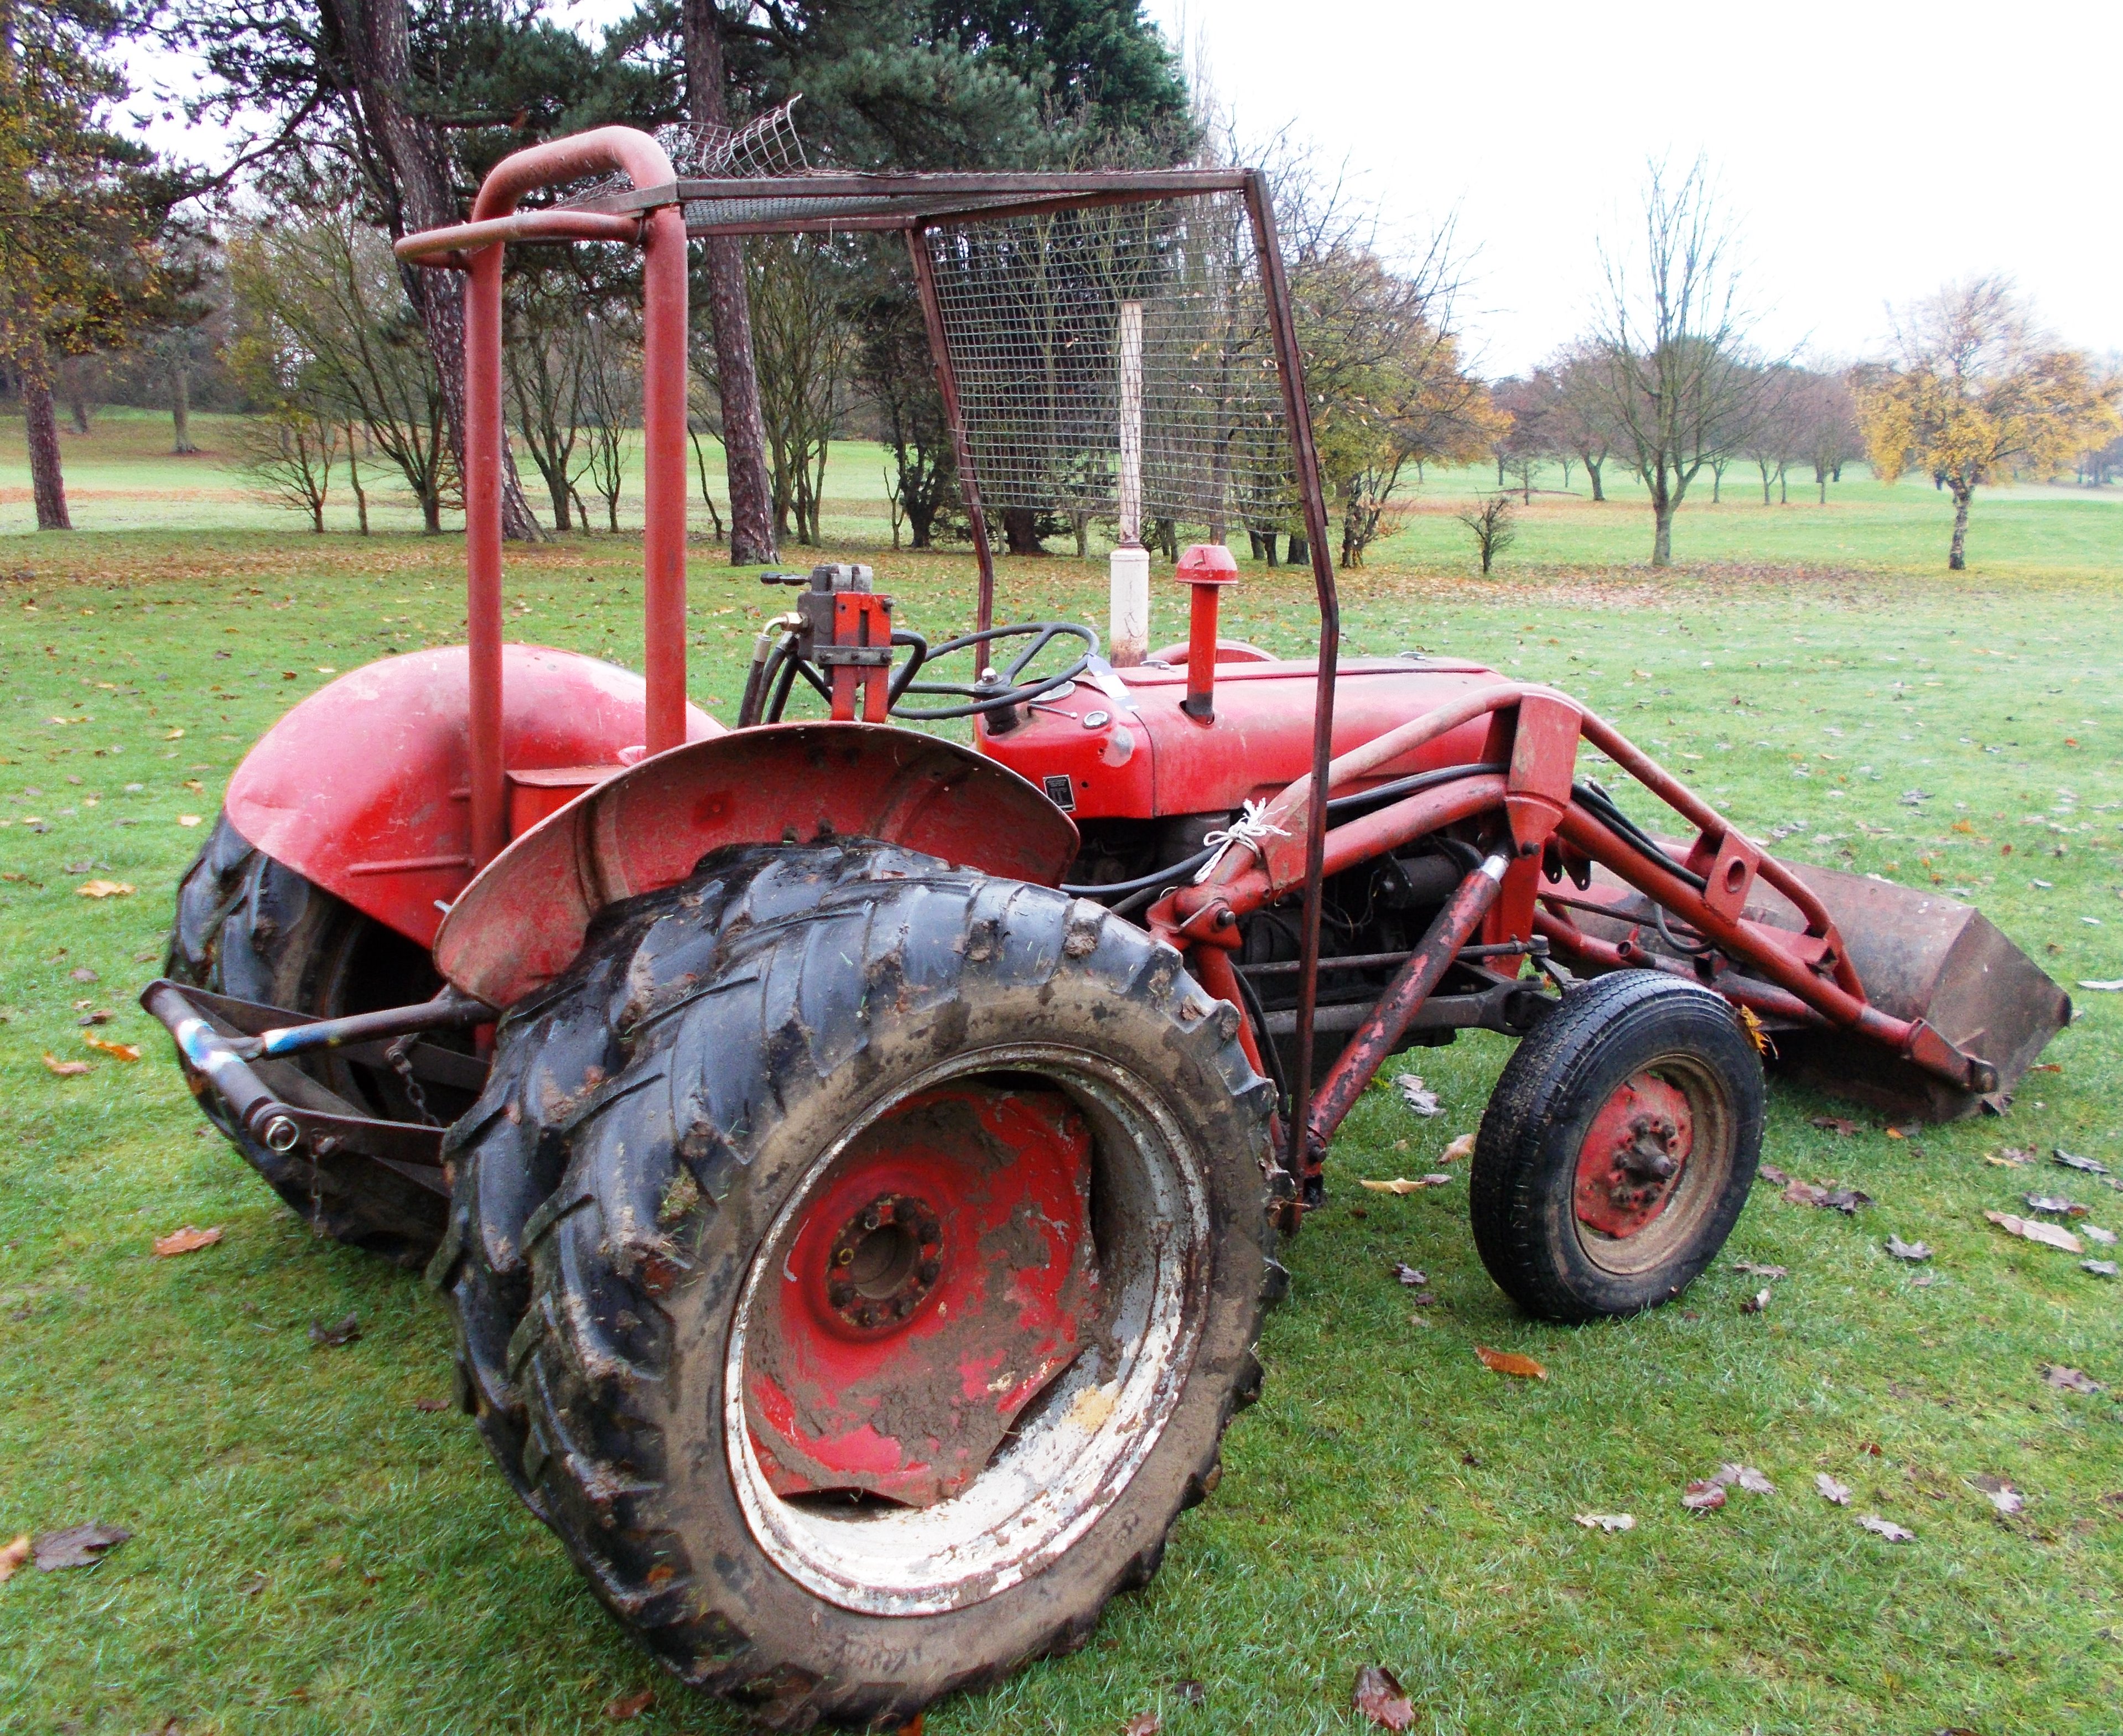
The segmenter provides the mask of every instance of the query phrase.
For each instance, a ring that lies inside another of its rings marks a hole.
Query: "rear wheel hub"
[[[743,1383],[748,1425],[769,1487],[780,1497],[836,1492],[926,1507],[960,1491],[987,1463],[1022,1409],[1078,1355],[1098,1301],[1099,1276],[1088,1217],[1093,1140],[1085,1118],[1062,1092],[968,1081],[910,1096],[866,1129],[797,1202],[778,1253],[780,1278],[755,1327]]]

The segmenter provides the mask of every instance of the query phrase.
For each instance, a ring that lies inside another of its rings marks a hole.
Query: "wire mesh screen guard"
[[[657,128],[654,136],[671,160],[675,174],[682,179],[764,178],[804,172],[809,166],[791,113],[799,98],[793,98],[738,128],[704,124],[673,123]],[[620,174],[603,179],[565,202],[574,205],[606,195],[635,190],[628,176]]]
[[[1280,527],[1298,513],[1281,388],[1250,222],[1241,195],[1214,193],[1010,218],[962,220],[930,230],[927,237],[964,426],[983,500],[991,511],[1015,508],[1111,520],[1119,508],[1121,307],[1132,301],[1142,307],[1142,517],[1211,526]]]

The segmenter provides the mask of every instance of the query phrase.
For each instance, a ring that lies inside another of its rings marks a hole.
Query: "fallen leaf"
[[[2121,1270],[2115,1261],[2090,1259],[2081,1262],[2082,1269],[2093,1275],[2107,1278],[2116,1278]]]
[[[1409,1073],[1395,1076],[1392,1082],[1393,1088],[1401,1097],[1405,1105],[1418,1116],[1427,1118],[1436,1116],[1443,1112],[1435,1093],[1426,1087],[1421,1077]]]
[[[1467,1132],[1458,1136],[1448,1144],[1441,1154],[1438,1161],[1449,1163],[1472,1157],[1475,1146],[1475,1135]]]
[[[165,732],[162,739],[168,741],[176,741],[184,737],[185,732],[182,728],[175,728]]]
[[[167,1257],[185,1254],[217,1243],[223,1238],[223,1232],[219,1226],[201,1230],[188,1224],[157,1239],[152,1243],[152,1252],[157,1256]]]
[[[1788,1275],[1788,1268],[1782,1266],[1759,1264],[1752,1261],[1741,1261],[1734,1263],[1733,1269],[1737,1271],[1771,1280],[1780,1280]]]
[[[1789,1182],[1781,1196],[1787,1203],[1818,1207],[1825,1205],[1828,1196],[1826,1189],[1815,1184],[1796,1179]]]
[[[1854,1121],[1847,1118],[1825,1116],[1816,1116],[1811,1118],[1811,1125],[1842,1137],[1854,1137],[1858,1130],[1858,1125]]]
[[[77,1021],[77,1026],[86,1028],[101,1026],[112,1022],[117,1015],[111,1009],[96,1009],[84,1013]]]
[[[1846,1186],[1837,1186],[1829,1191],[1821,1203],[1828,1209],[1835,1210],[1847,1216],[1853,1215],[1859,1208],[1874,1204],[1871,1196],[1857,1189]]]
[[[2078,980],[2078,987],[2098,992],[2123,992],[2123,978],[2106,980]]]
[[[653,1704],[654,1696],[653,1688],[645,1687],[630,1693],[616,1695],[602,1707],[602,1715],[609,1721],[629,1721],[639,1716]]]
[[[117,896],[130,896],[136,890],[131,883],[99,878],[84,882],[75,889],[77,896],[100,900]]]
[[[1689,1510],[1699,1513],[1716,1510],[1723,1507],[1727,1499],[1725,1487],[1714,1481],[1705,1479],[1691,1482],[1687,1486],[1681,1499],[1683,1506]]]
[[[2088,1208],[2063,1197],[2029,1192],[2022,1196],[2030,1210],[2048,1214],[2073,1216],[2083,1216],[2087,1214]]]
[[[1596,1529],[1610,1533],[1624,1532],[1633,1529],[1637,1523],[1633,1515],[1627,1514],[1579,1514],[1573,1516],[1576,1523],[1587,1529]]]
[[[2016,1516],[2024,1510],[2025,1498],[2008,1480],[1988,1474],[1982,1474],[1970,1479],[1971,1486],[1985,1495],[1997,1512],[2004,1516]]]
[[[2116,1233],[2090,1223],[2083,1223],[2078,1225],[2077,1233],[2093,1242],[2104,1246],[2114,1246],[2117,1240]]]
[[[1197,1706],[1207,1704],[1207,1694],[1204,1684],[1197,1680],[1189,1678],[1174,1683],[1174,1692],[1186,1704]]]
[[[177,823],[183,827],[195,827],[201,824],[201,817],[191,814],[181,814],[177,817]]]
[[[329,1326],[320,1321],[313,1321],[308,1330],[309,1337],[314,1345],[322,1347],[343,1347],[357,1341],[361,1336],[358,1314],[351,1312],[341,1320]]]
[[[32,1551],[31,1537],[26,1533],[18,1536],[0,1550],[0,1583],[4,1583],[31,1559]]]
[[[1852,1492],[1849,1487],[1827,1473],[1818,1472],[1814,1480],[1816,1490],[1823,1498],[1837,1505],[1848,1506]]]
[[[142,1051],[134,1045],[101,1038],[90,1032],[84,1034],[84,1041],[90,1046],[121,1062],[137,1062],[140,1058]]]
[[[35,1564],[40,1571],[47,1572],[95,1565],[105,1554],[124,1542],[132,1534],[125,1529],[90,1523],[36,1536],[33,1544]]]
[[[1737,1486],[1748,1492],[1764,1495],[1773,1495],[1775,1491],[1769,1479],[1757,1469],[1744,1465],[1727,1462],[1722,1464],[1709,1481],[1722,1486]]]
[[[2106,1390],[2102,1385],[2093,1381],[2081,1370],[2064,1365],[2051,1364],[2044,1366],[2043,1376],[2046,1383],[2054,1387],[2086,1395],[2096,1394]]]
[[[1402,1285],[1412,1288],[1420,1288],[1428,1282],[1426,1274],[1402,1262],[1395,1262],[1391,1269],[1394,1276]]]
[[[1905,1261],[1919,1262],[1931,1259],[1933,1252],[1924,1242],[1905,1242],[1891,1233],[1885,1245],[1892,1257]]]
[[[1764,1312],[1771,1298],[1771,1290],[1766,1286],[1745,1299],[1741,1304],[1741,1313],[1750,1314],[1759,1314]]]
[[[239,1594],[246,1598],[255,1598],[261,1593],[269,1584],[269,1576],[262,1570],[255,1573],[239,1589]]]
[[[1415,1179],[1396,1177],[1390,1181],[1377,1181],[1360,1178],[1361,1186],[1370,1191],[1404,1196],[1432,1187],[1448,1184],[1453,1178],[1447,1173],[1433,1173]]]
[[[2107,1175],[2110,1173],[2109,1167],[2097,1160],[2070,1153],[2061,1148],[2053,1148],[2053,1159],[2058,1165],[2083,1172],[2097,1175]]]
[[[61,1077],[73,1077],[84,1074],[91,1071],[91,1063],[77,1060],[63,1061],[47,1050],[42,1056],[43,1064],[50,1073]]]
[[[1541,1364],[1531,1358],[1517,1353],[1495,1350],[1479,1345],[1474,1347],[1476,1355],[1484,1367],[1494,1372],[1520,1378],[1547,1379],[1549,1373]]]
[[[1788,1185],[1793,1178],[1787,1173],[1774,1165],[1764,1163],[1758,1165],[1757,1174],[1758,1178],[1779,1186]]]
[[[69,979],[75,982],[87,984],[101,980],[98,973],[87,966],[78,966],[68,972]]]
[[[1122,1736],[1158,1736],[1164,1728],[1161,1715],[1154,1710],[1144,1710],[1129,1719],[1122,1727]]]
[[[1358,1672],[1352,1692],[1352,1709],[1377,1726],[1397,1732],[1407,1730],[1413,1723],[1415,1710],[1394,1673],[1382,1666],[1367,1664]]]
[[[450,1408],[449,1401],[441,1398],[423,1397],[413,1401],[413,1408],[417,1411],[430,1414],[440,1413]]]
[[[1915,1533],[1909,1529],[1876,1514],[1860,1515],[1858,1522],[1861,1527],[1892,1542],[1905,1542],[1914,1541]]]
[[[2076,1236],[2059,1226],[1992,1210],[1985,1210],[1985,1217],[2009,1233],[2070,1253],[2082,1253],[2083,1245]]]

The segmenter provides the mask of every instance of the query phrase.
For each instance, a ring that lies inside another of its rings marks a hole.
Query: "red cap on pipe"
[[[1181,582],[1193,584],[1226,584],[1238,582],[1240,575],[1237,563],[1230,550],[1222,544],[1191,545],[1182,554],[1177,565],[1177,576]]]

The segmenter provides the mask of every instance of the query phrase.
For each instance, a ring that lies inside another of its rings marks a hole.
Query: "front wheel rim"
[[[916,1617],[966,1607],[1021,1583],[1059,1557],[1113,1504],[1149,1457],[1177,1408],[1200,1338],[1211,1280],[1207,1181],[1194,1141],[1146,1081],[1111,1060],[1069,1046],[1022,1044],[955,1055],[868,1108],[810,1167],[758,1244],[733,1316],[721,1390],[725,1453],[739,1504],[753,1539],[782,1571],[827,1602],[865,1614]],[[1081,1315],[1072,1343],[1049,1352],[1052,1369],[1008,1371],[1029,1385],[991,1453],[929,1487],[851,1479],[892,1502],[817,1493],[821,1479],[780,1462],[781,1434],[758,1411],[762,1374],[788,1365],[785,1291],[808,1273],[808,1240],[823,1240],[827,1273],[865,1261],[867,1283],[838,1282],[821,1300],[852,1341],[899,1329],[953,1293],[953,1203],[923,1197],[919,1184],[879,1195],[822,1238],[806,1228],[842,1215],[838,1193],[868,1193],[868,1179],[847,1166],[865,1162],[863,1138],[911,1102],[1001,1088],[1065,1097],[1090,1136],[1090,1272],[1057,1289],[1059,1311]],[[912,1246],[871,1256],[868,1242],[904,1215]]]
[[[1715,1069],[1694,1053],[1671,1052],[1653,1057],[1610,1088],[1584,1125],[1572,1167],[1571,1228],[1586,1260],[1603,1271],[1617,1277],[1640,1277],[1685,1256],[1727,1191],[1736,1158],[1737,1119],[1727,1083]]]

